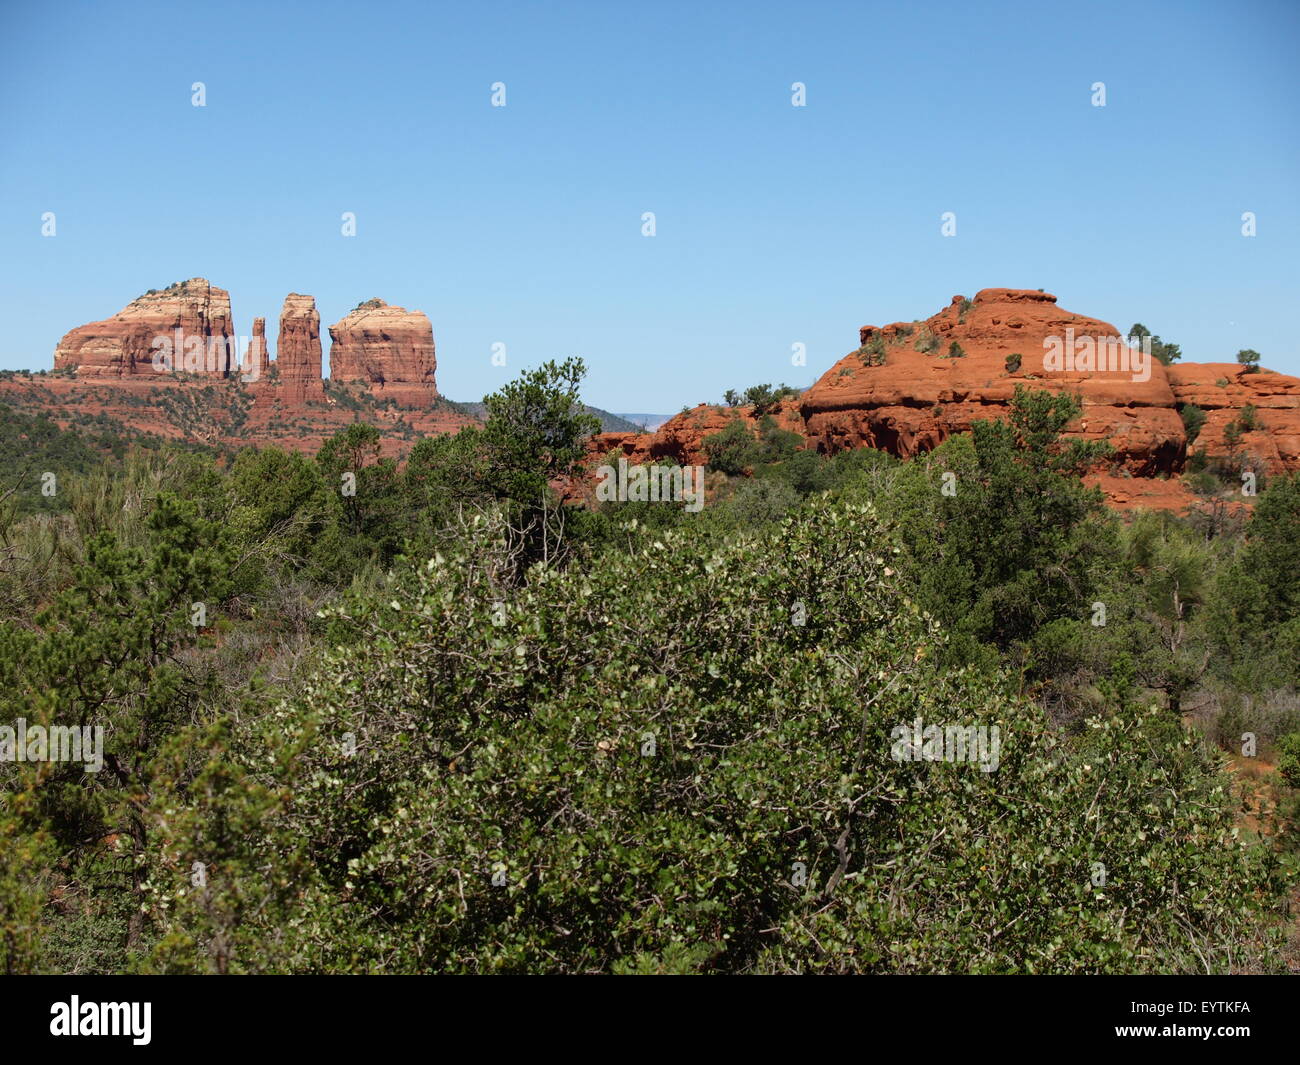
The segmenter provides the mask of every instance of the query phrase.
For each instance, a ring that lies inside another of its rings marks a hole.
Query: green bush
[[[1184,426],[1188,448],[1190,449],[1200,432],[1206,420],[1205,411],[1193,404],[1186,404],[1180,408],[1180,415]]]
[[[1300,788],[1300,732],[1294,732],[1281,737],[1276,743],[1278,759],[1277,764],[1278,772],[1290,787]]]
[[[1141,713],[1095,721],[1076,745],[1054,735],[1036,706],[1007,694],[997,678],[936,667],[941,636],[892,567],[897,551],[871,507],[821,501],[764,537],[721,541],[683,531],[644,536],[592,568],[539,572],[506,596],[493,577],[507,562],[503,527],[488,521],[459,552],[398,570],[387,587],[334,613],[354,633],[292,700],[249,728],[236,761],[253,779],[230,784],[242,810],[271,795],[258,830],[212,840],[215,823],[201,815],[164,828],[178,872],[155,879],[165,934],[154,963],[175,972],[207,967],[213,925],[247,952],[228,959],[234,970],[340,972],[1158,972],[1227,971],[1256,938],[1266,874],[1233,835],[1233,809],[1214,759],[1163,714]],[[999,728],[997,771],[970,764],[896,761],[895,726],[917,720]],[[233,856],[222,873],[255,900],[292,876],[292,888],[229,921],[187,885],[190,856],[222,849]]]
[[[753,432],[744,418],[736,417],[720,431],[704,437],[702,443],[709,467],[730,475],[737,475],[745,472],[759,459],[759,449]]]

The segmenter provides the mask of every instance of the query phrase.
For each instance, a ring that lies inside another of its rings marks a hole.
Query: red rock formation
[[[968,431],[975,419],[1004,416],[1017,384],[1076,394],[1084,409],[1070,436],[1110,440],[1124,466],[1134,474],[1147,476],[1179,470],[1184,456],[1184,432],[1164,365],[1152,359],[1143,374],[1126,365],[1125,369],[1055,369],[1046,361],[1052,339],[1118,337],[1118,331],[1110,324],[1059,309],[1051,294],[1023,290],[985,289],[971,303],[955,296],[950,306],[926,321],[860,329],[861,348],[837,362],[802,398],[809,439],[824,453],[865,444],[908,457],[936,446],[953,433]]]
[[[301,405],[309,400],[324,401],[324,392],[322,382],[322,349],[320,335],[320,316],[312,296],[291,293],[285,299],[281,313],[275,365],[283,402],[293,405]]]
[[[71,330],[55,349],[55,370],[74,369],[75,375],[24,374],[0,380],[0,399],[22,409],[44,412],[64,427],[89,414],[103,414],[140,435],[232,446],[278,446],[311,453],[333,434],[360,418],[380,428],[382,455],[404,457],[418,436],[450,432],[478,421],[437,400],[432,333],[427,317],[373,301],[339,322],[342,366],[354,365],[363,384],[337,384],[327,395],[321,380],[320,319],[311,296],[289,295],[282,309],[276,381],[267,370],[264,318],[254,320],[252,340],[240,364],[228,293],[200,278],[147,294],[110,319]],[[154,371],[155,338],[180,347],[179,369],[186,369],[185,339],[195,339],[194,366],[203,377]],[[232,361],[214,390],[217,356],[228,353]],[[213,349],[213,370],[204,366],[209,346]]]
[[[396,400],[400,406],[424,407],[438,395],[435,383],[436,357],[431,325],[425,313],[388,305],[383,300],[373,299],[363,303],[329,329],[332,342],[330,356],[332,381],[363,380],[374,394]]]
[[[756,433],[763,416],[755,414],[752,407],[731,408],[702,404],[668,420],[655,433],[613,432],[598,433],[593,438],[588,453],[595,459],[601,459],[611,451],[616,451],[633,462],[642,463],[670,457],[684,465],[707,465],[707,460],[703,447],[703,438],[721,431],[736,417],[741,417]],[[792,399],[774,405],[769,412],[778,428],[804,435],[805,425],[798,409],[798,399]]]
[[[1227,455],[1226,428],[1240,420],[1247,403],[1255,407],[1256,429],[1241,431],[1238,454],[1257,458],[1262,471],[1300,470],[1300,379],[1266,371],[1250,374],[1237,364],[1146,364],[1121,363],[1118,346],[1102,353],[1103,364],[1057,366],[1048,356],[1066,350],[1050,342],[1116,336],[1119,332],[1108,323],[1059,309],[1054,295],[1028,290],[986,289],[970,301],[955,296],[948,308],[924,321],[860,329],[860,348],[836,363],[796,402],[800,411],[781,411],[780,427],[804,433],[808,444],[826,453],[859,446],[877,447],[906,459],[933,448],[952,434],[968,431],[975,420],[1005,417],[1016,385],[1074,393],[1081,401],[1082,413],[1065,435],[1088,439],[1108,439],[1114,448],[1117,465],[1089,475],[1114,507],[1185,510],[1197,500],[1189,486],[1179,480],[1189,450],[1180,410],[1191,403],[1207,411],[1206,424],[1192,446],[1213,459]],[[683,463],[704,463],[702,438],[723,428],[730,413],[723,408],[699,407],[671,418],[655,433],[602,433],[593,438],[589,453],[594,463],[613,450],[639,463],[670,455]]]
[[[141,374],[156,375],[155,354],[174,353],[175,369],[223,377],[235,372],[231,367],[238,355],[228,292],[215,287],[200,277],[161,290],[148,292],[109,319],[79,327],[66,334],[55,348],[54,369],[75,368],[78,376],[106,376],[117,377]]]
[[[245,381],[252,382],[264,379],[268,366],[268,356],[265,333],[265,317],[254,318],[252,335],[247,351],[241,364],[242,377]]]
[[[1254,406],[1256,429],[1241,428],[1237,447],[1241,453],[1259,460],[1259,468],[1271,472],[1300,469],[1300,379],[1267,371],[1247,372],[1245,367],[1234,363],[1174,364],[1167,368],[1172,391],[1179,405],[1195,405],[1206,412],[1205,424],[1192,444],[1193,449],[1205,448],[1208,456],[1222,456],[1230,450],[1225,434],[1230,424],[1239,423],[1246,405]]]

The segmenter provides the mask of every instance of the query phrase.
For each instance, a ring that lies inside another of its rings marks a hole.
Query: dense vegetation
[[[867,449],[820,457],[766,416],[753,431],[741,417],[707,442],[709,503],[699,514],[673,503],[560,504],[597,422],[579,402],[580,361],[531,371],[485,401],[485,425],[418,442],[404,467],[379,457],[378,431],[358,421],[310,457],[270,449],[218,456],[169,448],[114,448],[41,424],[0,436],[11,481],[0,509],[0,723],[104,725],[105,764],[0,762],[0,962],[7,972],[1266,972],[1286,969],[1300,740],[1300,479],[1280,476],[1265,485],[1247,522],[1225,504],[1230,472],[1206,485],[1206,517],[1117,519],[1077,477],[1103,450],[1059,439],[1076,410],[1068,398],[1022,391],[1007,422],[987,423],[908,464]],[[997,765],[897,760],[892,730],[916,722],[999,729]],[[1276,757],[1281,770],[1247,793],[1240,768]],[[57,492],[42,497],[39,470],[58,466]]]

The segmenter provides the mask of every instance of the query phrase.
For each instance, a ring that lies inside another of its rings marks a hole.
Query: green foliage
[[[0,402],[0,468],[6,472],[0,478],[0,507],[7,504],[17,515],[66,509],[66,492],[60,494],[58,487],[78,475],[84,475],[98,468],[105,459],[120,464],[128,443],[120,434],[105,431],[91,432],[63,429],[45,414],[31,415]],[[51,482],[46,474],[54,474]],[[52,490],[42,490],[48,484]]]
[[[368,424],[357,422],[340,431],[324,443],[315,458],[325,486],[340,508],[338,538],[347,541],[347,547],[340,547],[341,555],[359,562],[368,558],[384,565],[395,556],[401,545],[399,481],[396,462],[380,457],[381,435],[378,429]]]
[[[1008,373],[1015,373],[1019,371],[1022,365],[1023,356],[1019,353],[1012,353],[1006,356],[1005,363],[1005,368]]]
[[[585,455],[585,441],[598,429],[598,420],[586,412],[579,398],[579,387],[586,368],[581,359],[569,358],[560,363],[549,361],[527,372],[483,400],[488,414],[483,431],[484,479],[499,497],[528,508],[539,506],[550,496],[550,481],[573,473]]]
[[[1206,414],[1201,408],[1193,404],[1185,404],[1180,409],[1180,414],[1184,427],[1189,450],[1203,427],[1206,420]]]
[[[1135,338],[1141,343],[1145,338],[1150,338],[1152,355],[1165,365],[1169,365],[1181,358],[1181,351],[1179,345],[1163,342],[1159,336],[1153,334],[1144,325],[1134,324],[1129,331],[1129,336]]]
[[[709,467],[730,475],[737,475],[745,472],[758,460],[759,452],[754,433],[743,418],[735,417],[721,431],[704,437],[702,443]]]
[[[757,417],[766,414],[780,404],[783,399],[799,396],[799,390],[784,384],[774,386],[770,384],[762,384],[748,387],[743,394],[743,404],[752,406],[753,414]]]
[[[1281,737],[1276,744],[1278,758],[1277,762],[1278,772],[1288,785],[1295,788],[1300,788],[1300,732],[1294,732]]]
[[[1095,567],[1111,548],[1099,492],[1082,487],[1077,476],[1107,454],[1106,444],[1061,441],[1060,433],[1080,410],[1073,396],[1017,387],[1008,420],[975,422],[971,436],[951,439],[923,460],[907,466],[883,503],[897,518],[927,608],[968,640],[957,644],[957,655],[980,655],[976,644],[991,644],[1004,649],[1029,639],[1038,628],[1054,619],[1079,617],[1092,585]]]
[[[1252,349],[1243,349],[1238,351],[1236,357],[1236,361],[1246,367],[1244,372],[1249,373],[1258,372],[1261,357],[1259,352]]]
[[[757,429],[759,444],[757,455],[758,461],[769,463],[785,461],[791,458],[803,441],[801,434],[788,430],[782,429],[771,415],[765,415],[760,419]]]
[[[62,854],[72,855],[64,871],[74,897],[86,890],[93,894],[80,914],[89,926],[100,906],[122,896],[134,902],[123,940],[97,966],[120,967],[126,953],[143,946],[143,871],[148,832],[144,811],[151,797],[153,760],[167,740],[197,712],[210,681],[186,663],[182,653],[197,641],[194,604],[211,604],[212,614],[228,593],[233,551],[217,526],[198,517],[192,504],[160,492],[143,524],[147,534],[141,546],[129,546],[107,531],[93,536],[69,586],[35,616],[33,628],[0,622],[0,720],[104,728],[104,767],[97,773],[86,772],[82,763],[60,762],[40,764],[39,831],[18,846],[37,847],[46,831]],[[95,844],[112,835],[124,861],[115,861]],[[112,884],[118,893],[93,890],[95,884]]]
[[[245,840],[268,841],[237,869],[296,869],[294,898],[276,899],[270,920],[248,905],[222,942],[256,944],[255,961],[278,971],[459,972],[1045,972],[1226,970],[1233,945],[1252,935],[1267,874],[1232,837],[1232,809],[1213,758],[1156,716],[1138,714],[1097,722],[1076,750],[1053,737],[1037,709],[974,673],[937,670],[926,650],[942,639],[886,563],[896,552],[871,508],[819,503],[766,537],[715,541],[681,532],[643,538],[591,570],[535,573],[505,599],[492,575],[508,564],[501,527],[488,520],[457,553],[399,571],[384,591],[341,611],[358,636],[324,663],[298,703],[283,706],[248,737],[248,749],[301,752],[261,779],[295,795]],[[890,729],[916,718],[998,725],[1004,740],[996,774],[972,766],[896,762]],[[1091,881],[1097,861],[1109,871],[1104,888]],[[805,607],[804,625],[791,624],[792,604]],[[1192,927],[1206,963],[1186,947]],[[907,907],[888,906],[890,890],[901,892]],[[672,567],[649,564],[667,549]]]
[[[887,357],[885,344],[882,336],[878,333],[858,349],[858,353],[862,360],[863,364],[869,367],[885,365]]]
[[[1077,479],[1105,449],[1061,438],[1079,407],[1069,396],[1018,390],[1010,413],[907,463],[868,447],[821,456],[766,411],[707,438],[710,501],[702,514],[649,502],[561,508],[556,491],[583,463],[593,420],[578,398],[581,362],[544,365],[485,401],[486,425],[415,443],[403,468],[380,452],[378,431],[358,421],[327,441],[314,461],[268,448],[214,457],[169,447],[114,449],[112,435],[10,418],[0,438],[12,460],[36,451],[61,470],[56,511],[0,499],[0,720],[105,726],[105,765],[0,762],[0,968],[8,972],[280,973],[285,972],[1028,973],[1281,971],[1273,935],[1289,885],[1280,841],[1237,839],[1238,801],[1220,755],[1182,721],[1208,703],[1222,707],[1208,734],[1225,743],[1250,730],[1277,748],[1283,781],[1299,776],[1300,478],[1270,479],[1242,536],[1159,515],[1118,522]],[[999,727],[999,765],[897,761],[893,728],[916,721]],[[759,386],[758,407],[785,390]]]
[[[739,530],[754,529],[781,520],[800,500],[800,494],[783,480],[764,478],[743,480],[724,500],[707,509],[708,519],[729,529]]]
[[[952,358],[957,358],[964,357],[966,353],[958,342],[955,340],[951,342],[948,350],[947,357]]]
[[[1282,684],[1300,686],[1300,600],[1300,537],[1295,536],[1300,524],[1300,474],[1275,478],[1259,496],[1246,531],[1245,544],[1233,562],[1222,570],[1216,582],[1211,630],[1217,645],[1216,658],[1221,667],[1243,690],[1256,691]]]

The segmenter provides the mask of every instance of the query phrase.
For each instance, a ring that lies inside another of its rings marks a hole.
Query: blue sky
[[[528,364],[576,353],[590,365],[585,398],[606,409],[668,412],[762,380],[807,384],[857,344],[858,326],[926,316],[983,287],[1046,288],[1067,308],[1127,327],[1140,320],[1196,361],[1231,361],[1240,347],[1259,349],[1268,367],[1300,375],[1295,325],[1300,278],[1300,6],[1292,2],[1154,3],[532,4],[0,3],[0,368],[49,368],[56,340],[72,326],[109,316],[145,290],[198,275],[230,290],[238,333],[265,315],[270,333],[288,291],[314,294],[326,325],[371,296],[427,312],[435,326],[439,388],[453,399],[478,399]],[[1258,236],[1241,236],[1241,212],[1256,212]],[[342,212],[356,213],[357,237],[340,236]],[[807,84],[807,107],[790,106],[794,81]],[[807,368],[789,365],[794,342],[807,345]],[[957,213],[957,236],[940,236],[944,211]],[[491,107],[491,84],[505,82],[507,107]],[[57,214],[57,237],[40,236],[45,211]],[[192,82],[206,83],[206,107],[191,106]],[[1106,83],[1107,107],[1090,104],[1095,81]],[[644,211],[656,213],[657,235],[641,236]],[[507,367],[491,365],[495,342],[506,343]]]

